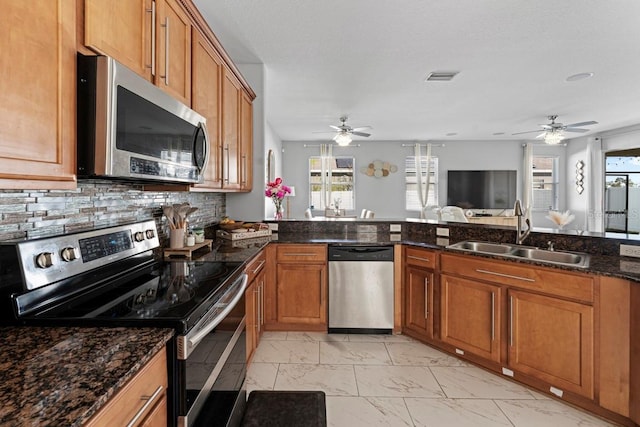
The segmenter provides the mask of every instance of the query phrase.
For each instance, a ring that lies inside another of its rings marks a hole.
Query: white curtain
[[[333,160],[332,149],[332,145],[328,144],[321,144],[321,187],[324,198],[324,209],[328,209],[331,204],[332,198],[332,184],[331,186]]]
[[[417,142],[414,149],[417,189],[421,210],[420,218],[423,219],[426,217],[426,209],[429,198],[431,169],[431,144],[426,145],[427,150],[426,159],[426,182],[423,186],[422,178],[423,176],[422,172],[421,149],[421,145]]]
[[[604,167],[604,156],[602,143],[602,139],[598,137],[590,137],[587,142],[587,161],[585,162],[586,178],[587,203],[585,215],[586,215],[585,222],[588,231],[600,232],[604,231],[604,204],[603,199],[604,191],[604,178],[605,174]]]
[[[525,218],[529,219],[531,223],[531,226],[533,226],[531,213],[533,204],[532,190],[533,178],[533,145],[529,143],[530,144],[524,144],[523,149],[523,184],[522,203],[525,210]]]

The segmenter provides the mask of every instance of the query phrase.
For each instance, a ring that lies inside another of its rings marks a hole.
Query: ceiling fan
[[[542,128],[542,133],[535,137],[538,138],[544,138],[545,143],[553,145],[561,142],[564,138],[564,132],[573,132],[582,133],[590,131],[587,129],[581,128],[581,126],[589,126],[599,123],[596,121],[588,121],[575,123],[566,125],[555,121],[558,116],[556,115],[549,115],[550,124],[544,124],[540,125]],[[511,135],[517,135],[536,132],[540,132],[540,130],[534,130],[532,131],[528,131],[515,133]]]
[[[340,119],[341,124],[339,126],[331,125],[329,126],[337,132],[333,139],[337,144],[341,146],[345,146],[352,142],[352,135],[366,137],[368,137],[372,134],[361,131],[371,129],[371,126],[367,126],[354,128],[346,124],[348,117],[343,115]],[[313,132],[316,133],[327,133],[325,132]]]

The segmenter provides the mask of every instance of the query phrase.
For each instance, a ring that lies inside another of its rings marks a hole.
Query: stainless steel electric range
[[[40,239],[0,242],[0,320],[3,324],[54,326],[88,326],[169,327],[175,329],[176,335],[169,345],[169,415],[172,425],[181,426],[208,425],[236,425],[242,415],[245,396],[246,349],[244,300],[247,278],[239,262],[215,262],[177,260],[166,262],[156,260],[153,255],[159,244],[155,221],[149,221]]]

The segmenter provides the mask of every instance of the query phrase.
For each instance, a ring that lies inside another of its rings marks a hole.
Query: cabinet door
[[[257,311],[256,321],[257,331],[257,338],[256,345],[259,344],[260,339],[264,330],[265,318],[264,296],[265,290],[266,273],[264,269],[256,276],[257,288],[257,305],[256,303]]]
[[[433,293],[434,275],[431,271],[416,267],[408,266],[405,271],[405,327],[418,333],[424,337],[429,339],[433,338]]]
[[[501,312],[500,308],[501,294],[501,287],[442,274],[441,279],[441,337],[442,341],[459,349],[498,363],[500,362],[500,336]]]
[[[75,12],[75,3],[64,0],[38,0],[25,2],[17,1],[4,2],[0,19],[4,34],[0,39],[0,49],[3,59],[0,69],[0,93],[2,97],[0,104],[0,188],[28,188],[49,189],[75,188],[75,122],[76,75]]]
[[[223,188],[239,190],[241,186],[240,179],[240,150],[239,131],[240,109],[240,94],[241,88],[240,83],[235,77],[230,70],[224,67],[222,90],[222,139],[223,155],[222,159],[223,169]]]
[[[254,280],[247,288],[245,292],[245,305],[246,327],[246,356],[248,361],[250,360],[257,345],[257,308],[258,294],[256,281]]]
[[[593,398],[594,361],[593,356],[593,306],[586,305],[550,297],[510,289],[509,294],[510,318],[509,341],[509,366],[515,370],[540,379],[564,391],[569,391]]]
[[[156,71],[155,84],[188,106],[191,106],[191,23],[187,14],[176,0],[157,0],[156,46],[158,67]]]
[[[241,157],[240,161],[241,169],[241,189],[244,191],[251,191],[252,187],[252,154],[253,144],[252,121],[252,99],[242,90],[240,110],[240,149]]]
[[[220,144],[221,124],[221,107],[220,103],[221,91],[222,59],[199,31],[194,30],[192,44],[192,108],[206,118],[206,124],[209,137],[209,161],[205,170],[204,183],[195,185],[200,188],[221,188],[222,184],[221,156],[222,148]]]
[[[154,62],[152,44],[152,31],[154,7],[152,0],[84,0],[85,10],[84,44],[102,54],[112,57],[138,74],[150,81],[152,80],[152,62]]]
[[[297,264],[279,263],[277,267],[277,320],[281,323],[291,323],[305,325],[326,325],[327,321],[326,290],[326,266],[322,264]]]

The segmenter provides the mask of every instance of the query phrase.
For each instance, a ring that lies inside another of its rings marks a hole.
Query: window
[[[532,162],[533,166],[532,188],[533,210],[545,211],[558,209],[558,157],[533,156]]]
[[[354,165],[354,157],[330,157],[312,156],[309,161],[310,205],[312,209],[322,211],[326,208],[334,208],[337,202],[339,209],[354,210],[355,206]]]
[[[405,162],[406,210],[411,211],[421,211],[422,208],[419,200],[417,181],[416,160],[416,156],[407,156]],[[429,188],[427,206],[434,205],[438,205],[438,158],[431,156],[431,164],[429,184]],[[422,183],[426,183],[427,165],[427,156],[421,156]]]

